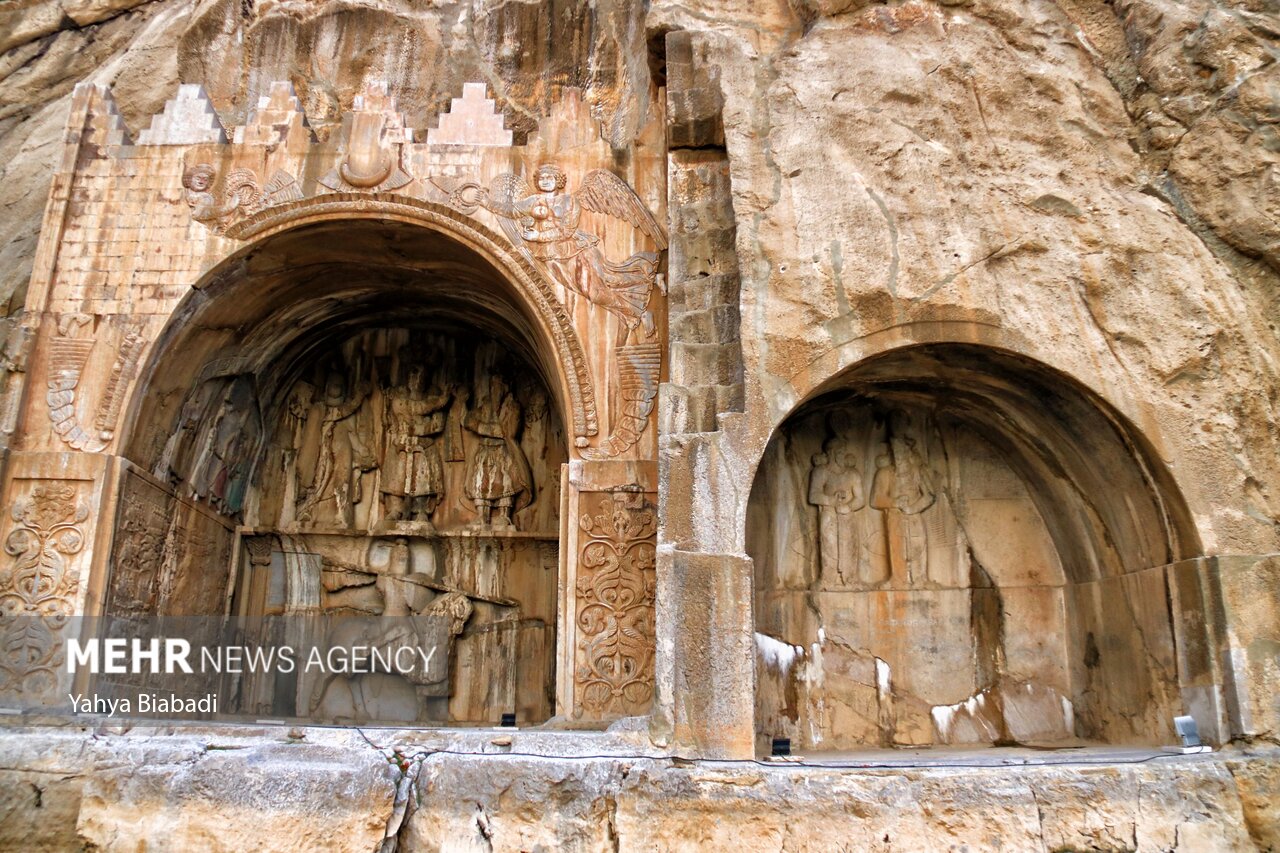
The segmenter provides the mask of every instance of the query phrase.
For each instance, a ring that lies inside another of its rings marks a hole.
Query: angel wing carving
[[[574,195],[583,208],[615,217],[627,222],[654,240],[660,250],[666,249],[668,245],[666,233],[629,184],[612,172],[602,169],[594,169],[587,173]]]
[[[658,329],[649,303],[655,286],[665,293],[665,282],[659,274],[660,253],[668,248],[667,234],[628,182],[606,169],[589,170],[574,193],[565,193],[568,177],[555,163],[543,163],[533,174],[536,192],[523,177],[509,173],[497,176],[486,189],[473,180],[463,183],[444,177],[430,179],[454,208],[469,215],[482,207],[491,213],[514,247],[550,280],[563,288],[565,302],[572,308],[572,293],[611,313],[620,323],[617,337],[618,375],[625,400],[609,438],[601,446],[583,449],[584,458],[599,459],[615,457],[636,444],[647,425],[657,392],[662,346],[654,339]],[[658,251],[636,251],[624,260],[615,262],[606,256],[600,236],[579,229],[579,215],[585,209],[624,221],[653,241]],[[624,628],[622,641],[629,636]]]
[[[513,245],[530,261],[534,260],[523,239],[519,221],[514,212],[514,207],[517,202],[531,194],[531,190],[527,182],[520,176],[510,173],[503,173],[492,180],[489,190],[489,207],[499,214],[496,218],[503,231]]]

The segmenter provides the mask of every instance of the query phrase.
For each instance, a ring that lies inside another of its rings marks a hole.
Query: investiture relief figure
[[[262,438],[262,421],[252,378],[243,376],[211,378],[201,383],[188,395],[180,411],[177,423],[165,447],[155,473],[160,478],[175,484],[182,483],[185,494],[207,503],[219,512],[233,516],[241,511]]]
[[[860,538],[856,518],[853,513],[865,505],[861,472],[858,467],[856,453],[844,438],[832,438],[826,442],[824,452],[814,455],[807,501],[819,509],[819,553],[824,576],[833,572],[843,586],[858,580],[867,583],[874,583],[883,578],[858,577],[860,562]]]
[[[1018,470],[1023,462],[949,400],[923,401],[917,390],[875,389],[865,395],[852,389],[824,396],[784,424],[764,455],[748,507],[746,549],[754,564],[757,641],[757,715],[768,727],[827,748],[1063,739],[1075,735],[1062,561],[1041,507],[1038,481]],[[779,665],[770,637],[798,648],[797,663]]]
[[[286,403],[284,415],[281,421],[281,443],[279,471],[283,476],[283,499],[287,504],[296,508],[300,495],[308,485],[299,482],[299,455],[306,436],[307,419],[314,401],[315,387],[309,382],[299,379],[290,391]]]
[[[309,412],[305,429],[303,449],[314,451],[314,457],[304,454],[299,456],[299,471],[304,483],[306,473],[310,473],[310,484],[299,498],[296,517],[299,522],[318,521],[321,509],[331,510],[339,522],[350,526],[353,520],[354,506],[364,498],[360,474],[377,466],[371,443],[372,437],[357,416],[371,389],[368,382],[359,379],[354,388],[339,364],[330,365],[323,390]]]
[[[424,318],[430,325],[359,329],[284,358],[273,377],[285,381],[264,393],[264,417],[272,432],[253,475],[248,509],[238,521],[243,546],[230,610],[249,631],[264,614],[306,612],[317,616],[306,636],[347,648],[376,648],[385,653],[437,648],[434,658],[418,661],[413,669],[246,685],[244,695],[278,713],[313,714],[322,719],[493,723],[513,709],[521,720],[542,721],[553,714],[556,640],[560,473],[570,450],[559,407],[517,341],[496,336],[452,316]],[[221,386],[200,393],[189,409],[216,408],[226,390]]]
[[[446,427],[447,408],[452,398],[437,369],[430,389],[425,388],[425,368],[415,364],[408,371],[407,386],[393,386],[386,391],[385,450],[380,490],[384,500],[384,518],[389,521],[412,520],[428,525],[444,493],[444,468],[438,440]]]
[[[947,493],[954,487],[941,465],[944,458],[939,435],[930,423],[916,424],[903,409],[881,415],[880,426],[851,428],[844,416],[832,416],[820,451],[812,455],[803,501],[817,510],[816,555],[823,589],[858,589],[890,583],[894,589],[968,586],[967,544]]]
[[[916,447],[915,440],[907,435],[895,434],[891,439],[892,452],[882,448],[877,454],[877,468],[872,487],[872,507],[881,511],[889,568],[893,577],[910,586],[923,585],[928,579],[928,538],[923,512],[935,504],[935,491],[929,471]]]
[[[557,412],[548,412],[548,397],[540,375],[499,342],[449,331],[424,331],[396,328],[365,331],[330,349],[304,368],[274,399],[268,414],[273,431],[255,475],[259,498],[246,525],[312,534],[341,532],[428,537],[437,540],[462,530],[519,530],[538,534],[558,531],[556,498],[560,465],[568,446]]]
[[[516,440],[520,429],[521,408],[500,373],[494,372],[479,381],[472,407],[464,420],[464,427],[476,437],[475,449],[469,454],[466,478],[466,496],[473,502],[478,514],[477,525],[482,527],[513,528],[512,512],[528,504],[533,499],[532,478],[528,463]]]

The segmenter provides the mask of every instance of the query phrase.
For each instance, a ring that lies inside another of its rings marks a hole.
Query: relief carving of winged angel
[[[622,219],[651,238],[660,251],[668,246],[665,232],[627,182],[603,168],[589,171],[575,192],[566,194],[567,174],[554,164],[543,164],[535,173],[536,190],[531,189],[522,177],[509,173],[498,176],[487,189],[471,181],[451,189],[436,183],[449,193],[451,205],[469,215],[480,206],[492,212],[513,244],[556,282],[614,314],[620,321],[620,345],[626,345],[638,328],[644,339],[652,338],[656,327],[648,303],[654,286],[659,283],[657,252],[638,252],[620,263],[608,260],[600,246],[600,238],[578,228],[583,209]]]

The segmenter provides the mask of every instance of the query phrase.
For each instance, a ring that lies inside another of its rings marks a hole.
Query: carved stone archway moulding
[[[473,220],[441,205],[415,198],[387,193],[368,194],[342,192],[295,200],[261,210],[229,227],[225,232],[226,237],[241,241],[260,241],[287,230],[325,221],[363,219],[392,220],[436,230],[479,252],[507,276],[534,311],[554,349],[565,388],[572,431],[580,447],[598,432],[598,416],[593,384],[581,343],[572,323],[548,282],[528,261],[504,245],[501,238]]]
[[[408,127],[385,83],[370,83],[328,140],[317,140],[289,83],[273,83],[242,126],[225,128],[201,87],[184,85],[134,141],[104,86],[81,84],[73,95],[62,155],[50,194],[26,307],[33,359],[0,492],[6,507],[75,487],[77,499],[92,495],[99,512],[74,520],[84,546],[62,554],[67,569],[60,578],[76,615],[102,609],[114,552],[126,531],[116,517],[129,473],[163,491],[166,485],[121,458],[133,454],[156,361],[175,357],[171,344],[194,294],[245,271],[239,261],[304,226],[345,221],[388,222],[440,235],[465,250],[482,276],[492,270],[498,294],[521,314],[564,419],[570,462],[561,499],[565,534],[560,544],[561,625],[570,626],[557,638],[557,711],[584,720],[648,712],[653,680],[652,526],[630,526],[622,538],[582,521],[602,515],[601,495],[627,495],[625,512],[647,518],[657,500],[657,438],[653,412],[668,339],[664,275],[666,180],[665,123],[661,101],[629,157],[617,158],[580,93],[569,88],[523,145],[517,145],[483,84],[467,84],[435,127],[417,133]],[[0,571],[0,597],[18,582],[27,557],[25,519],[5,515],[0,540],[16,542]],[[218,375],[254,370],[243,354],[212,353],[207,365],[191,365],[197,384]],[[65,638],[52,625],[40,658],[56,663]],[[203,517],[214,512],[184,496],[169,496]],[[617,563],[598,560],[602,549],[616,551]],[[630,591],[625,600],[612,599],[616,583]],[[56,702],[66,684],[47,690]]]
[[[441,230],[497,262],[546,325],[565,376],[576,445],[583,459],[653,458],[657,448],[651,424],[665,347],[665,279],[660,270],[667,232],[630,182],[611,171],[615,160],[578,90],[570,89],[523,146],[515,146],[483,84],[471,83],[419,144],[384,83],[374,82],[356,100],[333,141],[315,143],[290,85],[274,83],[246,127],[236,128],[229,144],[203,89],[186,85],[138,140],[152,144],[185,143],[181,194],[193,219],[218,236],[238,241],[262,238],[302,222],[348,217],[400,219]],[[649,155],[628,167],[649,185],[648,196],[659,204],[665,199],[663,160]],[[597,407],[603,409],[612,428],[594,447],[588,439],[598,433]],[[617,389],[617,412],[611,412],[612,399],[596,397],[594,387]],[[596,355],[594,371],[582,346],[585,340]],[[569,189],[571,172],[581,178]],[[294,178],[324,172],[320,178]]]

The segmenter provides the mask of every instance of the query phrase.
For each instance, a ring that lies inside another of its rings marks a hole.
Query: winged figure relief
[[[214,192],[218,171],[209,163],[200,163],[185,170],[182,180],[186,201],[191,210],[191,217],[220,235],[237,217],[251,215],[269,206],[301,199],[302,192],[293,176],[283,170],[277,170],[265,187],[260,187],[255,171],[245,168],[236,168],[227,173],[221,198]]]
[[[588,172],[575,192],[566,193],[567,174],[555,164],[544,164],[535,172],[536,189],[531,188],[523,177],[509,173],[498,176],[487,189],[472,181],[452,188],[436,184],[450,195],[450,204],[467,214],[482,206],[494,214],[512,243],[557,282],[614,314],[622,324],[619,345],[626,345],[638,331],[644,340],[653,337],[655,326],[648,305],[653,287],[657,284],[658,252],[637,252],[622,262],[613,262],[604,255],[599,237],[578,228],[583,209],[622,219],[651,238],[660,252],[667,247],[666,233],[627,182],[603,168]]]

